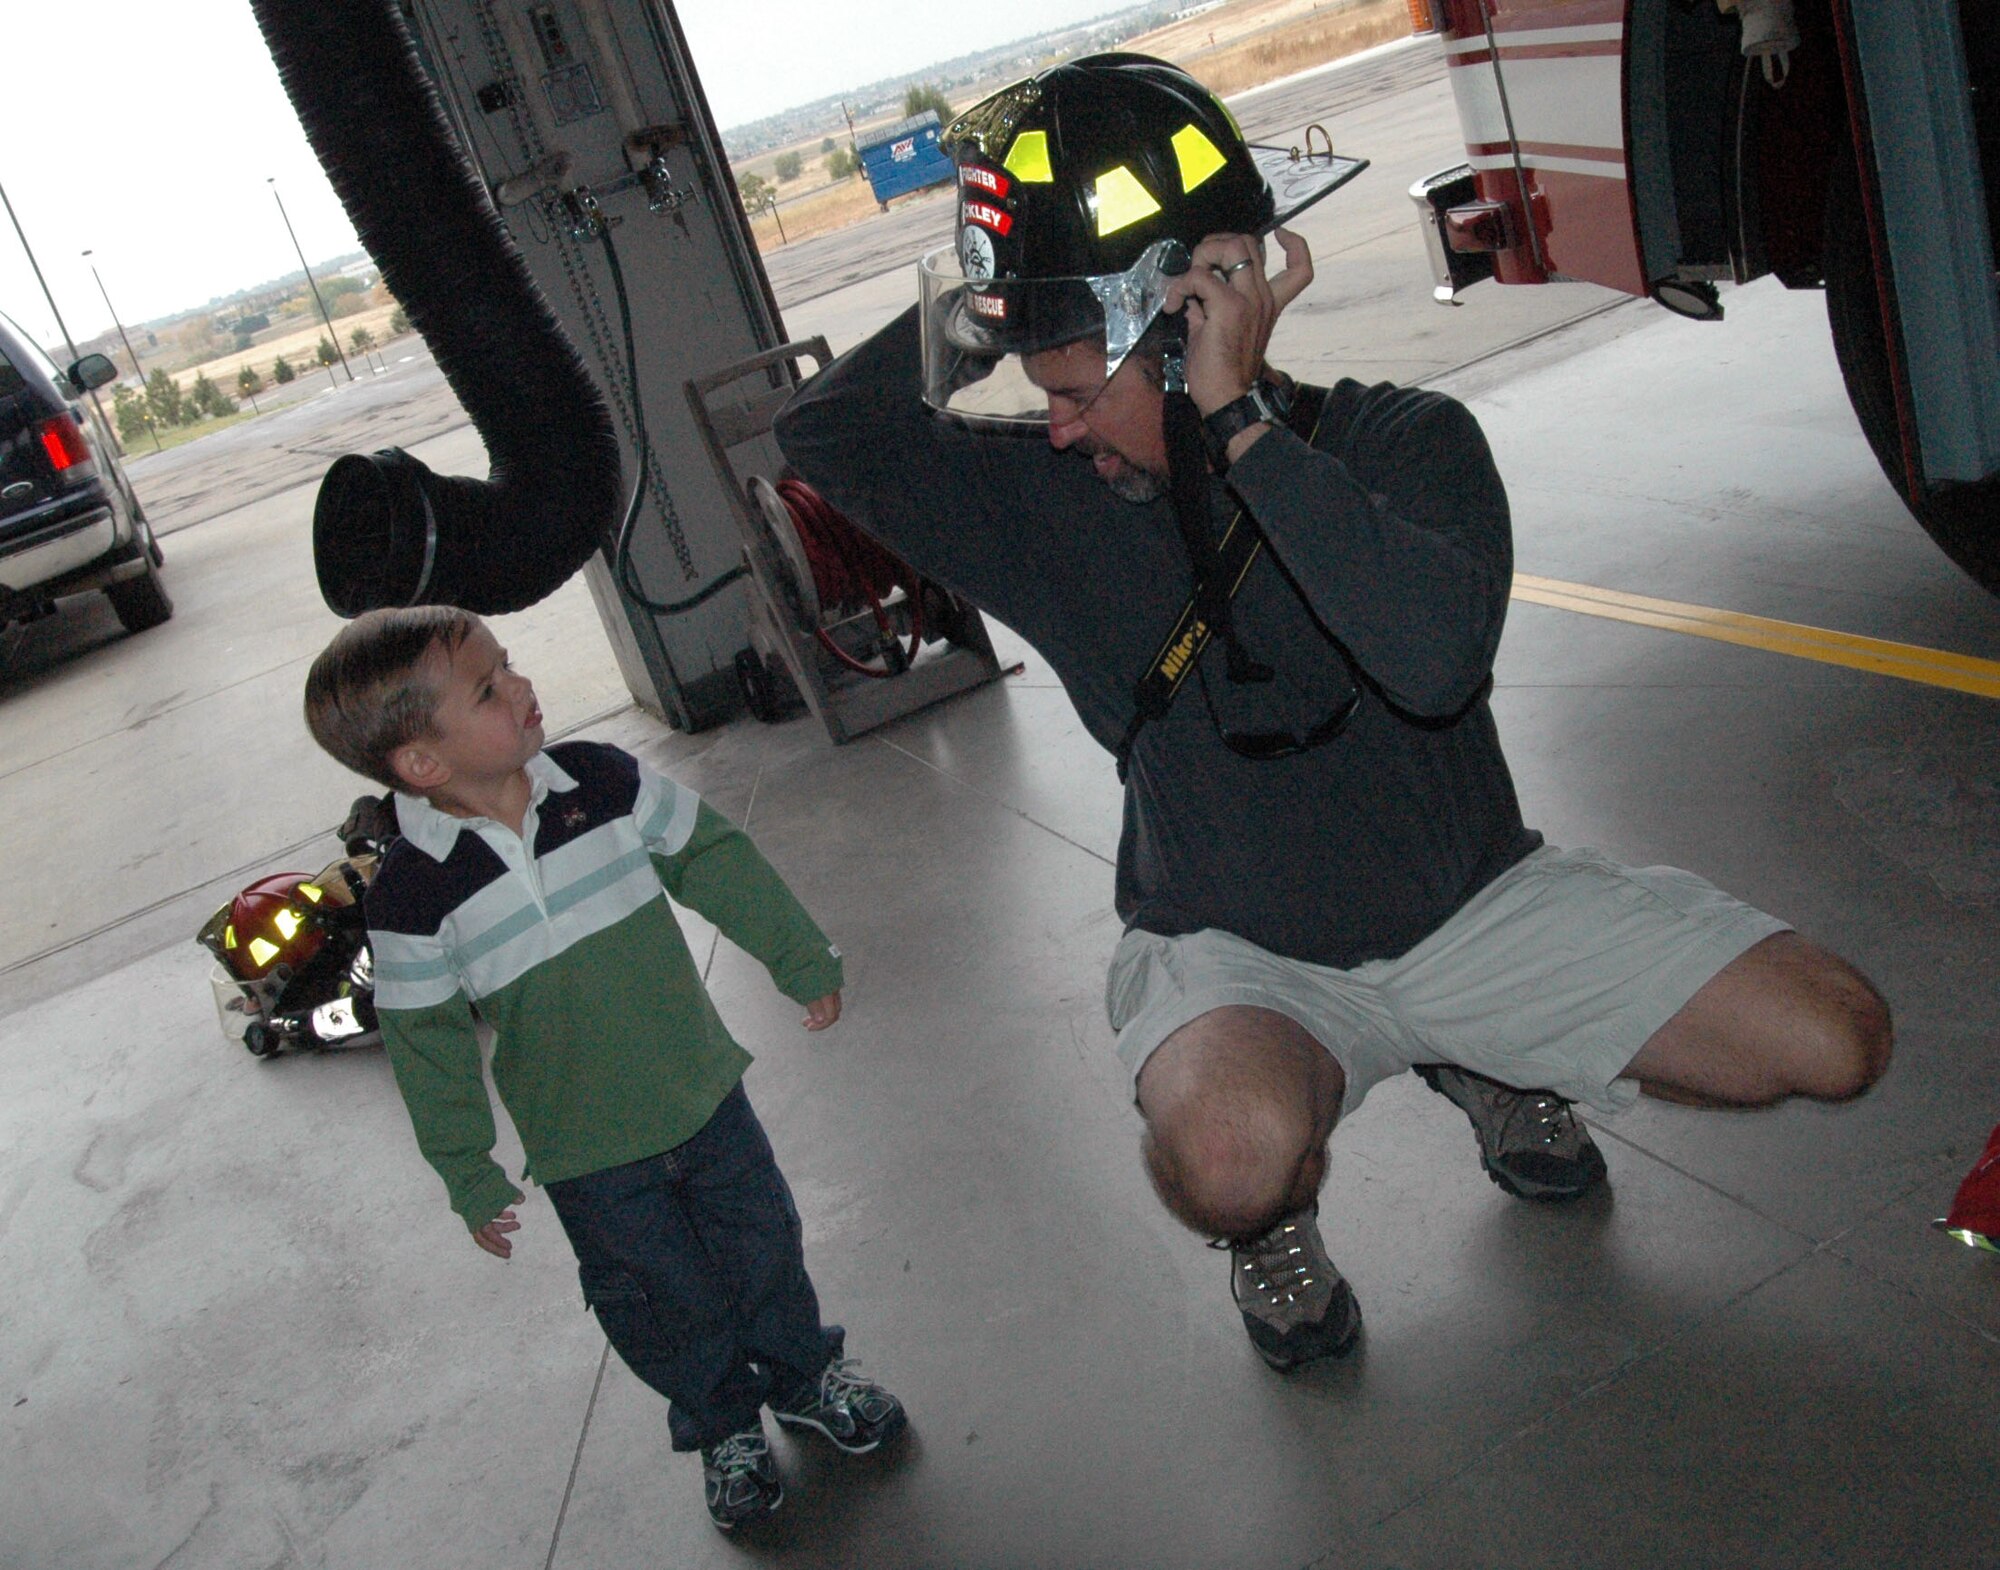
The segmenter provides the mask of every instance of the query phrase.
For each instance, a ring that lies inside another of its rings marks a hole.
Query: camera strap
[[[1214,634],[1218,617],[1203,612],[1208,580],[1205,574],[1133,690],[1134,714],[1114,752],[1119,781],[1125,780],[1133,747],[1144,724],[1164,716]],[[1239,507],[1213,551],[1213,581],[1220,589],[1223,615],[1266,542],[1245,507]],[[1297,384],[1287,426],[1310,446],[1316,438],[1330,395],[1327,389]]]

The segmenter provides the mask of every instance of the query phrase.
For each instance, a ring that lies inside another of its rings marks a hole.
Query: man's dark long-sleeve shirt
[[[1541,840],[1524,825],[1485,696],[1513,571],[1507,501],[1481,431],[1463,406],[1438,393],[1342,380],[1332,389],[1313,444],[1276,429],[1254,444],[1213,492],[1219,522],[1245,507],[1267,541],[1232,604],[1244,647],[1277,672],[1269,685],[1232,685],[1216,639],[1166,715],[1142,728],[1131,756],[1116,877],[1116,909],[1128,925],[1169,936],[1218,927],[1285,956],[1344,968],[1405,952]],[[776,435],[792,467],[860,527],[1021,634],[1048,659],[1094,738],[1114,750],[1134,713],[1133,689],[1191,596],[1190,569],[1169,504],[1120,501],[1081,458],[1041,442],[975,434],[929,410],[920,400],[916,315],[910,311],[816,377],[779,416]],[[1290,758],[1254,762],[1229,749],[1218,731],[1304,733],[1341,705],[1355,687],[1331,634],[1363,675],[1361,707],[1335,741]]]

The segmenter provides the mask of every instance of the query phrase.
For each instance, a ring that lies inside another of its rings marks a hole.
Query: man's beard
[[[1087,459],[1093,459],[1102,452],[1112,452],[1123,467],[1117,474],[1104,477],[1104,482],[1115,496],[1129,503],[1142,505],[1156,501],[1167,493],[1167,482],[1164,477],[1155,475],[1135,465],[1114,450],[1092,441],[1088,443],[1079,443],[1076,450]]]

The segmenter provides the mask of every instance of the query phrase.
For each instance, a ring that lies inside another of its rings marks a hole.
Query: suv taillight
[[[46,420],[37,428],[40,441],[58,478],[65,480],[87,478],[94,474],[94,460],[77,420],[65,411]]]

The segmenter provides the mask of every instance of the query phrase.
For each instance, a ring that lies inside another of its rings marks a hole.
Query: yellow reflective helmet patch
[[[1177,156],[1184,192],[1192,192],[1227,164],[1226,158],[1196,125],[1190,123],[1172,136],[1171,142]]]
[[[1023,183],[1052,183],[1053,175],[1047,144],[1047,132],[1040,130],[1024,131],[1016,138],[1002,166]]]
[[[1160,204],[1127,166],[1122,165],[1098,177],[1095,184],[1096,229],[1099,238],[1105,237],[1161,211]]]

